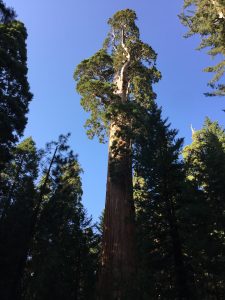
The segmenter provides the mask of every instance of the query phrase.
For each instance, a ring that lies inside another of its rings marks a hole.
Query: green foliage
[[[38,162],[39,158],[35,144],[31,137],[18,144],[17,147],[14,149],[12,154],[13,158],[10,163],[8,163],[7,167],[1,175],[3,179],[3,183],[6,189],[1,190],[3,194],[1,194],[1,216],[5,215],[5,206],[9,207],[15,203],[13,199],[17,192],[18,191],[22,192],[25,182],[27,186],[31,184],[37,178],[38,172]]]
[[[171,130],[166,120],[162,120],[161,111],[155,104],[146,117],[144,124],[144,128],[136,138],[134,145],[134,168],[135,172],[134,183],[134,195],[136,211],[138,238],[138,255],[139,253],[138,283],[141,299],[187,299],[189,291],[186,280],[187,274],[184,263],[185,261],[182,244],[183,240],[180,234],[179,214],[180,206],[180,200],[182,197],[184,181],[184,169],[179,157],[183,140],[176,138],[177,130]]]
[[[6,23],[11,21],[15,19],[16,15],[14,10],[11,8],[6,7],[6,6],[2,0],[0,0],[0,23],[3,24],[1,23]]]
[[[206,118],[204,125],[202,129],[197,131],[193,135],[193,140],[192,144],[184,148],[183,155],[189,167],[188,172],[188,178],[198,183],[198,186],[206,191],[211,191],[218,187],[222,188],[224,184],[225,180],[225,159],[224,155],[225,147],[225,131],[219,126],[218,122],[211,122],[209,118]],[[222,197],[223,191],[224,190],[220,191]]]
[[[93,138],[96,133],[99,137],[101,142],[105,141],[104,140],[104,128],[108,129],[109,121],[108,115],[110,110],[110,101],[115,98],[114,93],[115,88],[112,82],[113,76],[113,71],[112,60],[105,50],[102,49],[89,59],[85,60],[78,65],[76,70],[74,74],[74,78],[78,81],[77,87],[77,91],[82,95],[81,104],[87,112],[91,112],[91,116],[86,123],[87,133],[90,138]]]
[[[11,162],[7,164],[3,178],[3,182],[4,189],[1,189],[0,202],[0,263],[1,267],[0,272],[0,299],[17,299],[18,295],[20,292],[20,283],[22,275],[23,263],[30,234],[30,226],[37,197],[35,186],[35,182],[38,172],[38,168],[39,156],[37,152],[35,144],[31,137],[22,142],[13,150]]]
[[[28,111],[28,105],[32,98],[32,96],[27,79],[27,67],[26,63],[27,61],[26,42],[27,34],[25,26],[20,22],[16,20],[14,11],[5,7],[4,3],[0,0],[0,129],[1,133],[0,142],[0,168],[2,168],[9,158],[10,149],[22,134],[27,122],[26,115]]]
[[[81,202],[82,190],[80,175],[82,171],[76,157],[70,149],[68,142],[69,135],[61,135],[57,142],[48,143],[45,151],[37,151],[34,141],[29,138],[18,144],[11,154],[12,160],[7,164],[2,177],[3,189],[1,189],[0,200],[0,298],[4,300],[13,299],[48,299],[54,296],[54,299],[93,299],[99,252],[99,236],[91,223],[91,219],[87,217],[83,206]],[[42,168],[44,173],[39,174]]]
[[[134,11],[128,9],[117,12],[113,17],[109,19],[110,31],[102,49],[90,58],[85,60],[79,64],[74,73],[74,77],[77,82],[77,90],[81,97],[81,104],[85,110],[92,114],[86,123],[88,137],[93,138],[96,134],[100,139],[100,141],[104,141],[107,135],[110,122],[116,119],[122,114],[124,114],[125,119],[131,120],[133,116],[130,114],[129,103],[135,103],[148,109],[156,96],[152,89],[152,84],[158,81],[161,77],[160,73],[155,66],[156,54],[151,47],[141,41],[139,37],[139,31],[135,23],[136,15]],[[127,55],[130,55],[129,66],[126,72],[126,83],[127,87],[126,98],[126,104],[122,99],[121,95],[118,94],[118,88],[116,84],[116,79],[121,73],[127,62]]]
[[[89,218],[87,218],[85,211],[81,202],[82,190],[80,175],[81,171],[77,158],[70,149],[67,143],[67,137],[61,136],[58,151],[51,169],[50,176],[44,198],[42,202],[33,242],[33,246],[29,254],[24,283],[24,299],[68,299],[93,299],[94,288],[95,284],[95,275],[98,256],[98,236],[94,233],[94,229]],[[55,143],[51,143],[48,146],[49,150]]]
[[[209,297],[209,299],[223,299],[225,290],[224,273],[224,262],[225,246],[224,230],[225,226],[224,219],[225,206],[224,205],[225,183],[225,130],[219,126],[217,122],[213,122],[206,118],[203,128],[197,131],[193,134],[193,142],[184,148],[183,154],[186,162],[187,174],[187,179],[191,188],[189,192],[191,199],[185,203],[186,207],[186,213],[183,220],[184,223],[188,221],[189,226],[186,227],[187,242],[188,255],[192,257],[192,265],[197,288],[200,300]]]
[[[200,34],[201,38],[201,42],[198,49],[202,49],[205,48],[209,49],[207,53],[213,57],[220,55],[221,60],[217,65],[206,68],[205,69],[206,72],[211,72],[215,73],[214,78],[208,83],[213,89],[213,91],[205,95],[212,96],[216,95],[225,96],[225,86],[223,82],[219,82],[220,78],[222,80],[225,69],[225,62],[224,58],[225,52],[225,5],[224,0],[184,0],[184,12],[179,16],[182,22],[190,31],[186,34],[186,38],[195,34]]]
[[[177,278],[178,271],[175,257],[183,258],[182,276],[186,277],[187,298],[196,299],[223,299],[225,286],[224,279],[224,262],[225,246],[224,231],[225,225],[224,221],[225,167],[225,131],[216,122],[212,122],[207,118],[202,129],[194,132],[192,144],[183,149],[184,163],[179,159],[182,140],[176,139],[176,131],[171,130],[161,119],[159,109],[152,110],[149,119],[141,132],[135,143],[134,153],[135,157],[135,180],[134,191],[137,220],[139,257],[138,283],[143,299],[159,299],[176,299],[180,293],[179,282]],[[180,249],[181,257],[175,249]]]

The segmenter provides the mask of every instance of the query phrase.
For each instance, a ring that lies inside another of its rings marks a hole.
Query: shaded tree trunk
[[[107,182],[106,201],[103,232],[103,244],[101,264],[100,283],[100,295],[99,299],[124,299],[135,299],[133,288],[134,287],[135,265],[135,243],[134,208],[132,186],[132,176],[131,153],[130,142],[121,140],[116,142],[121,143],[119,151],[115,155],[113,148],[113,143],[115,140],[116,131],[119,130],[115,125],[111,125],[110,135],[109,150],[108,169]]]

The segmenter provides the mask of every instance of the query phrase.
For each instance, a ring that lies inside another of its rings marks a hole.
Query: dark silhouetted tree
[[[13,151],[11,161],[6,164],[5,172],[3,178],[4,188],[1,192],[0,205],[0,298],[3,300],[20,299],[21,291],[21,280],[23,273],[24,264],[23,263],[27,248],[27,244],[30,239],[30,226],[34,211],[37,198],[37,194],[35,186],[35,181],[38,175],[38,168],[39,156],[32,138],[28,138],[18,145]]]
[[[28,105],[32,98],[32,96],[27,79],[27,58],[26,43],[27,33],[24,24],[17,20],[15,13],[12,9],[7,8],[4,3],[0,0],[0,133],[1,131],[0,140],[0,171],[4,166],[5,162],[9,161],[11,147],[14,146],[23,133],[27,120],[26,115],[28,111]]]
[[[183,165],[179,158],[180,153],[183,140],[176,137],[177,131],[171,129],[166,120],[162,120],[161,111],[155,104],[145,117],[142,116],[143,128],[137,136],[134,145],[134,153],[135,161],[134,168],[135,172],[134,183],[134,191],[137,223],[139,259],[138,277],[139,295],[140,299],[195,299],[190,294],[190,288],[188,284],[187,271],[185,265],[183,238],[179,227],[178,212],[183,191],[184,186],[185,176]]]
[[[38,219],[35,227],[33,244],[29,253],[24,282],[24,299],[34,300],[55,299],[76,299],[78,300],[93,299],[95,292],[95,283],[97,267],[98,253],[98,235],[96,235],[90,219],[87,218],[85,211],[81,202],[82,190],[80,175],[81,171],[77,158],[69,148],[64,140],[62,148],[62,143],[57,143],[58,150],[51,168],[48,181],[41,201]],[[42,187],[46,175],[44,175],[41,181]],[[52,144],[54,150],[56,145]]]

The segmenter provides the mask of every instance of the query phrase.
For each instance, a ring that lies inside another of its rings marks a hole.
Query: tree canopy
[[[225,62],[224,58],[225,54],[225,4],[224,0],[184,0],[184,12],[180,16],[181,21],[190,31],[184,36],[188,37],[198,33],[201,37],[201,42],[198,49],[202,49],[204,48],[209,49],[207,53],[213,57],[219,56],[219,62],[214,66],[207,67],[204,71],[209,72],[216,73],[212,79],[209,83],[209,85],[214,91],[206,93],[206,95],[213,96],[217,95],[221,96],[225,96],[225,86],[223,81],[223,77],[225,70]]]
[[[139,107],[149,108],[156,95],[152,89],[152,84],[158,81],[161,77],[160,72],[155,68],[156,54],[150,46],[141,41],[139,31],[135,23],[136,15],[134,11],[128,9],[117,12],[113,17],[109,19],[110,30],[102,48],[92,57],[81,62],[75,70],[74,77],[77,82],[77,90],[81,95],[81,104],[91,115],[86,124],[88,136],[92,137],[96,134],[102,142],[107,135],[110,121],[118,116],[118,114],[125,114],[130,120],[134,116]],[[126,78],[123,88],[118,85],[118,81]]]

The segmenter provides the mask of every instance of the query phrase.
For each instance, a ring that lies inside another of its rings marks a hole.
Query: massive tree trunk
[[[111,131],[109,147],[108,173],[107,178],[106,204],[105,208],[104,225],[103,241],[102,258],[102,262],[100,278],[100,299],[108,299],[119,300],[132,299],[133,293],[132,287],[134,286],[135,264],[135,250],[134,233],[135,229],[134,224],[134,208],[132,190],[132,181],[131,154],[130,145],[129,141],[123,141],[122,149],[116,155],[112,149],[112,144],[115,138],[115,131],[116,125],[111,125]]]
[[[133,196],[132,181],[131,141],[122,131],[122,127],[130,124],[121,114],[111,121],[110,132],[107,182],[106,199],[104,222],[102,250],[99,293],[99,299],[103,300],[117,300],[136,299],[134,290],[135,282],[134,283],[136,261],[135,256],[135,222]],[[129,85],[126,74],[130,61],[130,56],[122,41],[122,45],[126,53],[126,60],[120,70],[115,76],[114,82],[117,86],[117,91],[115,92],[120,98],[121,103],[126,102],[128,93]]]

